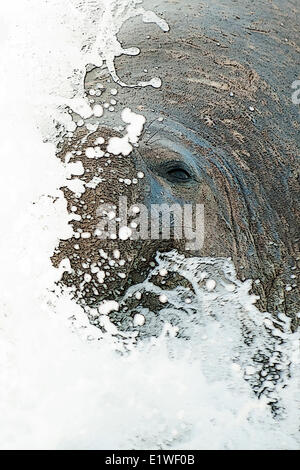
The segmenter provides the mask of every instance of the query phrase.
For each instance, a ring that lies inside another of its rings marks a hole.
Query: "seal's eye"
[[[186,183],[191,183],[197,181],[194,173],[186,163],[182,161],[178,161],[170,160],[170,161],[158,163],[159,164],[150,166],[150,168],[154,174],[158,174],[158,175],[171,183],[175,184]]]
[[[167,177],[170,181],[175,182],[185,182],[191,179],[191,176],[187,170],[183,168],[177,167],[176,167],[169,169],[167,172]]]

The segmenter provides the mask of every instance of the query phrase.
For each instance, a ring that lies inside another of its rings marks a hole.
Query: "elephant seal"
[[[154,3],[144,2],[170,25],[170,32],[164,32],[135,18],[126,22],[117,35],[123,47],[139,46],[141,53],[134,57],[122,55],[115,60],[116,75],[113,80],[106,67],[91,67],[85,78],[86,93],[102,111],[85,121],[92,125],[99,124],[95,132],[79,126],[72,137],[66,138],[57,155],[64,161],[81,161],[86,172],[79,178],[87,184],[83,195],[63,187],[70,213],[77,214],[72,224],[76,236],[69,240],[61,240],[53,256],[55,266],[66,257],[70,260],[71,270],[63,274],[62,283],[72,287],[81,302],[94,306],[109,293],[116,298],[131,284],[144,280],[156,253],[175,249],[190,256],[184,240],[131,240],[129,236],[122,239],[100,239],[94,234],[100,217],[96,209],[102,204],[109,204],[113,213],[123,195],[132,204],[143,204],[149,208],[154,204],[203,204],[205,211],[205,231],[203,245],[192,256],[231,257],[240,278],[257,280],[252,287],[260,297],[258,305],[261,310],[272,312],[281,311],[292,317],[295,329],[299,306],[295,280],[299,252],[297,247],[299,222],[297,148],[296,137],[299,128],[298,109],[291,102],[291,85],[297,76],[297,55],[299,51],[298,23],[299,7],[292,1],[244,1],[222,0],[207,3],[197,0],[181,1],[165,0]],[[109,151],[112,137],[122,139],[125,132],[126,117],[118,123],[110,108],[120,112],[129,107],[127,114],[146,116],[138,143],[134,143],[130,155]],[[160,76],[161,87],[136,86],[154,76]],[[90,149],[96,147],[99,158],[91,158]]]

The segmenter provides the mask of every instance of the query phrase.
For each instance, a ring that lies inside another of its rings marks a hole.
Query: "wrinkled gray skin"
[[[147,120],[140,144],[125,165],[130,176],[133,170],[142,170],[145,174],[144,185],[138,188],[140,201],[148,205],[161,202],[203,203],[205,208],[205,240],[203,248],[196,254],[201,256],[232,257],[240,277],[262,280],[254,287],[261,298],[259,306],[262,310],[283,311],[292,317],[295,328],[299,297],[296,286],[287,291],[285,286],[295,284],[296,267],[299,257],[297,250],[299,226],[299,167],[297,141],[299,130],[299,108],[291,102],[291,84],[297,77],[299,62],[299,2],[278,0],[274,1],[219,0],[206,2],[195,0],[159,0],[155,2],[144,2],[144,6],[154,11],[168,22],[171,31],[164,33],[155,25],[142,23],[141,18],[128,21],[118,35],[124,48],[138,46],[141,50],[140,56],[120,56],[115,62],[118,75],[123,82],[132,84],[158,76],[163,80],[161,88],[128,88],[113,84],[118,90],[118,109],[129,106],[133,111],[144,114]],[[166,246],[160,241],[150,244],[144,243],[134,255],[127,281],[135,281],[137,272],[146,274],[148,264],[158,249],[162,250],[175,247],[184,252],[184,247],[174,242]],[[95,88],[96,84],[109,76],[105,70],[93,69],[86,76],[86,89]],[[185,183],[170,179],[169,168],[173,166],[187,169],[190,177]],[[104,94],[97,101],[102,104],[107,98]],[[156,121],[159,116],[165,117],[163,122]],[[145,257],[145,267],[140,260]],[[114,126],[113,117],[109,125]]]

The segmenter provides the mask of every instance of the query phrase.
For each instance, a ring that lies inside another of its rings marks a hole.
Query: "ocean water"
[[[157,255],[157,264],[143,283],[129,288],[118,308],[109,313],[103,308],[96,314],[85,311],[73,301],[67,289],[62,292],[55,286],[67,264],[62,263],[59,269],[53,268],[50,259],[58,240],[72,236],[66,204],[60,189],[75,169],[55,158],[56,145],[64,128],[71,133],[75,126],[64,106],[71,106],[85,118],[92,112],[84,98],[83,81],[86,63],[101,65],[104,58],[115,81],[114,57],[124,52],[116,38],[116,33],[126,18],[140,14],[141,20],[158,22],[157,28],[167,29],[166,23],[143,10],[139,1],[40,1],[38,6],[30,0],[20,0],[1,6],[0,42],[2,63],[0,68],[1,124],[1,193],[0,364],[0,448],[7,449],[124,449],[129,448],[204,449],[293,449],[299,446],[299,334],[289,334],[289,320],[283,316],[274,320],[271,313],[260,313],[255,306],[255,297],[249,294],[251,281],[238,281],[232,263],[229,259],[195,258],[186,259],[175,252]],[[155,282],[158,272],[177,273],[188,282],[171,290]],[[134,322],[123,322],[125,307],[129,309],[133,298],[141,298]],[[159,313],[144,306],[142,300],[146,294],[158,297],[162,303]],[[132,49],[124,53],[134,54],[139,51]]]

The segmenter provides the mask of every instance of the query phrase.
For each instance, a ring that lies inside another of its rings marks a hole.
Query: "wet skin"
[[[121,81],[131,84],[157,76],[162,79],[161,89],[126,88],[105,81],[110,78],[105,69],[92,69],[86,76],[86,89],[95,88],[98,82],[105,83],[107,90],[95,101],[101,103],[108,100],[110,87],[118,88],[116,111],[129,106],[133,111],[146,115],[147,121],[139,145],[129,157],[113,157],[110,165],[102,168],[107,181],[83,195],[87,206],[91,200],[102,199],[116,204],[120,193],[119,177],[132,178],[141,170],[146,177],[137,184],[121,188],[130,201],[148,205],[165,203],[194,203],[205,204],[205,238],[203,248],[197,253],[185,253],[189,255],[232,257],[240,277],[260,279],[261,283],[254,286],[261,298],[259,305],[262,310],[284,311],[291,316],[299,308],[296,288],[287,291],[286,286],[295,283],[290,278],[299,259],[297,233],[299,225],[298,198],[297,133],[299,129],[298,109],[291,101],[291,84],[297,77],[298,28],[296,17],[297,10],[293,2],[250,2],[216,1],[209,5],[199,1],[178,2],[166,1],[148,6],[166,19],[172,29],[166,34],[153,25],[145,25],[138,19],[126,23],[118,35],[124,47],[139,46],[142,52],[138,57],[121,56],[116,61],[116,68]],[[125,280],[116,279],[113,292],[145,277],[149,264],[157,250],[164,251],[174,247],[185,252],[185,244],[172,239],[171,241],[123,242],[122,249],[128,258]],[[76,256],[83,259],[102,244],[99,240],[91,240],[83,245]],[[73,244],[62,242],[57,260],[65,253],[71,256]],[[106,115],[104,120],[105,129],[117,126],[115,116]],[[79,140],[76,135],[62,150],[61,157]],[[82,179],[89,178],[98,171],[95,165]],[[107,132],[100,127],[91,140]],[[93,164],[82,157],[76,158],[83,161],[85,168]],[[72,195],[65,191],[70,207]],[[110,241],[110,250],[120,244]],[[162,122],[156,120],[160,115],[164,118]]]

